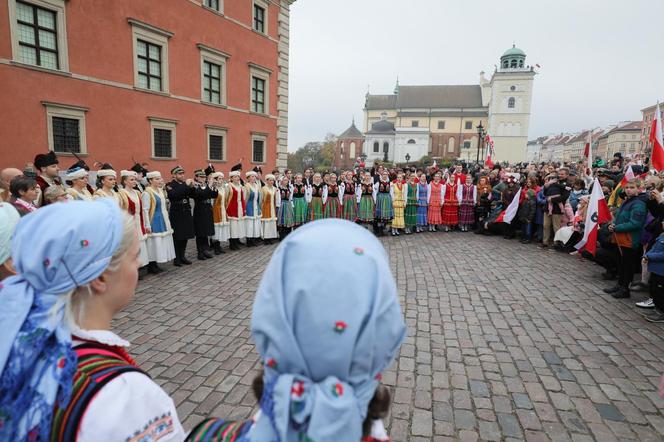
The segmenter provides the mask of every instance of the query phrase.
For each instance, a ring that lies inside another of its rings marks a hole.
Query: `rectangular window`
[[[438,129],[445,129],[445,121],[438,121]]]
[[[252,145],[252,163],[265,163],[265,138],[254,138]]]
[[[204,93],[203,100],[212,103],[221,104],[221,86],[222,66],[218,64],[207,61],[203,61],[203,79],[204,83],[203,88]]]
[[[161,54],[161,46],[139,39],[137,42],[138,76],[138,86],[145,89],[158,91],[162,91],[162,77]]]
[[[419,122],[418,120],[415,120],[411,121],[411,127],[419,127]]]
[[[465,149],[469,149],[471,146],[471,142],[469,141],[464,141],[464,147]]]
[[[468,130],[472,130],[473,128],[473,122],[471,121],[466,121],[465,124],[465,129]]]
[[[154,156],[157,158],[172,158],[172,131],[168,129],[154,128]]]
[[[53,150],[58,153],[81,153],[80,145],[79,119],[56,117],[52,117]]]
[[[266,80],[252,75],[252,95],[251,99],[252,111],[258,113],[266,113],[265,104],[265,92]]]
[[[23,2],[16,1],[16,15],[18,42],[18,60],[26,64],[30,64],[52,69],[60,69],[58,49],[57,20],[56,12]]]
[[[219,11],[219,0],[205,0],[204,4],[205,6],[215,10]]]
[[[262,6],[254,3],[253,7],[254,11],[253,24],[253,29],[261,33],[266,33],[265,26],[265,15],[266,9]]]
[[[226,161],[226,151],[225,147],[226,137],[226,129],[211,126],[207,126],[208,150],[208,159],[211,161]]]
[[[379,143],[377,142],[375,142],[373,146],[373,152],[375,153],[379,153],[380,147],[379,148]]]

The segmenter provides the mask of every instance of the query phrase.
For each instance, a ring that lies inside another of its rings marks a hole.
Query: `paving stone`
[[[626,420],[624,416],[620,412],[616,406],[612,404],[595,404],[595,406],[600,415],[603,419],[615,421],[619,421],[621,422]]]
[[[519,423],[514,415],[499,413],[496,415],[503,435],[508,436],[519,438],[522,437],[522,432]]]
[[[499,426],[496,422],[492,422],[480,421],[479,426],[480,436],[482,440],[493,441],[501,441],[501,434]]]
[[[411,430],[411,434],[417,436],[429,436],[429,437],[433,435],[433,428],[432,413],[428,411],[415,409],[413,413]]]

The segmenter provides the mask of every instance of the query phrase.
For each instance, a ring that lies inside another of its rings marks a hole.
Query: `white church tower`
[[[502,55],[500,65],[494,73],[490,81],[486,80],[481,73],[480,85],[482,88],[483,102],[489,95],[488,132],[494,141],[495,156],[492,160],[515,162],[526,161],[526,156],[529,125],[531,110],[533,81],[536,74],[533,67],[526,65],[526,54],[520,49],[513,46]]]

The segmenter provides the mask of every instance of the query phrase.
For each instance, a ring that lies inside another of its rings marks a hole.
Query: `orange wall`
[[[266,168],[272,169],[276,161],[276,119],[120,87],[116,87],[12,65],[7,7],[0,7],[0,107],[3,111],[0,127],[0,167],[15,166],[21,167],[36,154],[47,150],[47,121],[43,101],[86,107],[87,161],[91,167],[93,161],[110,162],[117,169],[130,167],[132,159],[150,162],[150,169],[166,172],[177,163],[190,170],[205,166],[207,157],[206,124],[227,127],[227,163],[216,164],[218,170],[226,171],[242,156],[245,170],[251,167],[251,132],[268,133]],[[126,18],[133,18],[173,33],[168,44],[170,94],[200,101],[200,52],[196,45],[200,43],[228,53],[226,103],[230,108],[250,109],[249,61],[271,69],[269,96],[270,115],[277,115],[278,55],[276,42],[216,14],[189,0],[156,0],[146,1],[124,0],[70,0],[65,3],[70,73],[133,86],[132,29]],[[148,116],[177,120],[177,160],[151,160],[150,124]],[[225,0],[225,16],[251,26],[252,0]],[[268,33],[276,40],[278,8],[270,3]],[[76,162],[73,157],[61,156],[61,168]]]

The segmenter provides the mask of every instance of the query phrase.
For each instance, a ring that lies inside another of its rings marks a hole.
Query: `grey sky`
[[[484,70],[489,77],[503,52],[514,43],[527,53],[527,64],[541,64],[540,74],[535,78],[530,138],[555,132],[572,131],[641,118],[640,110],[663,98],[664,59],[661,49],[664,42],[664,0],[475,0],[297,0],[291,7],[290,97],[289,104],[289,150],[293,151],[308,141],[322,140],[327,132],[339,134],[349,126],[353,115],[362,131],[364,96],[369,85],[372,94],[391,94],[398,74],[401,84],[478,84],[480,71]]]

